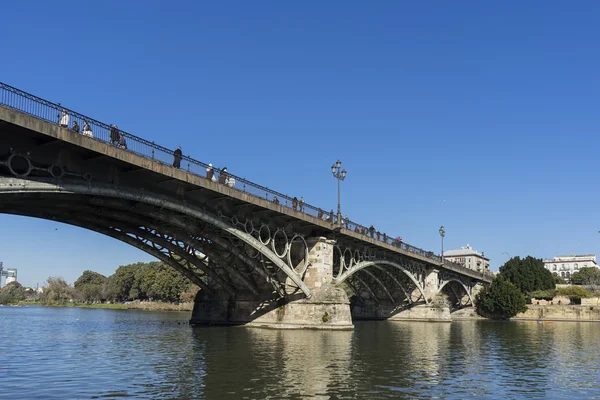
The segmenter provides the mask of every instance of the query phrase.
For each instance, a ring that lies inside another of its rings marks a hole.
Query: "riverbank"
[[[135,302],[121,303],[98,303],[94,304],[80,303],[54,303],[46,304],[38,302],[21,302],[16,305],[19,306],[33,306],[56,307],[74,307],[81,308],[104,309],[134,310],[151,311],[192,311],[193,307],[193,302],[176,304],[150,301],[133,301]]]
[[[524,313],[520,313],[511,320],[528,320],[551,321],[581,321],[600,322],[600,307],[587,305],[558,305],[528,305],[528,310]]]

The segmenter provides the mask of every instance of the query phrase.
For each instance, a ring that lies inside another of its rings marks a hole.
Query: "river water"
[[[457,321],[450,323],[358,322],[353,332],[301,331],[282,331],[236,327],[191,328],[187,323],[189,313],[176,313],[67,308],[21,307],[0,307],[0,399],[71,399],[103,397],[229,399],[388,399],[438,398],[445,399],[481,398],[600,399],[600,324],[569,322],[542,324],[527,322]]]

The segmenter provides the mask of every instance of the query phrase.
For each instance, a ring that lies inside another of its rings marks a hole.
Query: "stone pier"
[[[281,298],[273,298],[271,293],[264,293],[261,300],[244,293],[237,294],[235,299],[223,295],[219,298],[207,298],[201,291],[197,296],[190,324],[210,324],[243,325],[257,327],[284,329],[312,329],[349,330],[353,329],[349,300],[343,289],[331,283],[333,271],[333,241],[329,241],[324,238],[312,238],[307,240],[309,255],[309,262],[303,276],[303,281],[311,290],[312,294],[310,298],[304,297],[292,290],[288,290],[288,296]],[[288,287],[293,288],[291,281],[287,281]]]

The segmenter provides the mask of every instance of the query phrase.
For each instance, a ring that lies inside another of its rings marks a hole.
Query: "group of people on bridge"
[[[59,116],[59,126],[69,129],[74,132],[92,138],[94,137],[91,127],[87,120],[83,119],[83,127],[81,128],[77,120],[73,120],[71,127],[69,128],[70,117],[64,108]],[[126,139],[122,132],[118,129],[117,125],[112,125],[110,129],[110,138],[111,144],[122,149],[127,149]]]
[[[402,238],[399,236],[391,240],[386,233],[382,233],[376,230],[372,224],[368,229],[359,225],[355,225],[354,232],[392,245],[400,248],[402,244]],[[59,125],[76,133],[93,138],[92,130],[87,120],[83,119],[83,128],[81,128],[76,120],[73,120],[71,127],[69,129],[69,116],[64,108],[59,116]],[[234,188],[236,181],[234,177],[228,174],[226,167],[216,171],[210,163],[206,169],[206,179]],[[115,146],[122,149],[127,149],[127,145],[125,137],[115,124],[110,126],[110,143]],[[317,218],[333,223],[337,223],[338,217],[334,213],[333,209],[328,213],[319,208],[317,211]],[[295,211],[305,212],[305,204],[303,196],[298,199],[295,195],[291,201],[291,208]],[[181,146],[179,146],[173,153],[173,161],[172,166],[179,169],[183,158]],[[341,217],[341,221],[346,229],[351,229],[348,216]],[[273,196],[272,203],[279,205],[280,201],[276,195]]]

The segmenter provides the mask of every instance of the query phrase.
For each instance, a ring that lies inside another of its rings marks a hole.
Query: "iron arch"
[[[351,268],[346,271],[340,276],[334,279],[335,282],[341,283],[357,272],[365,268],[380,265],[387,265],[395,268],[401,271],[413,282],[423,298],[426,304],[430,303],[429,302],[426,297],[423,289],[421,285],[412,274],[412,273],[405,268],[399,264],[391,261],[385,260],[370,260],[368,261],[362,261],[356,264]]]
[[[244,231],[236,228],[227,222],[197,207],[181,202],[174,201],[164,196],[133,189],[128,189],[97,183],[91,185],[68,183],[57,183],[44,178],[36,181],[16,178],[0,178],[0,195],[6,194],[77,194],[98,197],[125,199],[181,213],[208,223],[241,240],[257,250],[274,265],[286,274],[297,287],[303,292],[306,297],[311,297],[312,293],[297,273],[257,239]],[[26,212],[19,215],[27,215]]]
[[[462,286],[466,293],[469,298],[470,303],[474,306],[474,303],[471,294],[469,290],[463,282],[457,279],[450,279],[446,281],[439,287],[438,292],[440,294],[442,290],[448,283],[453,282],[459,283],[461,287]]]

